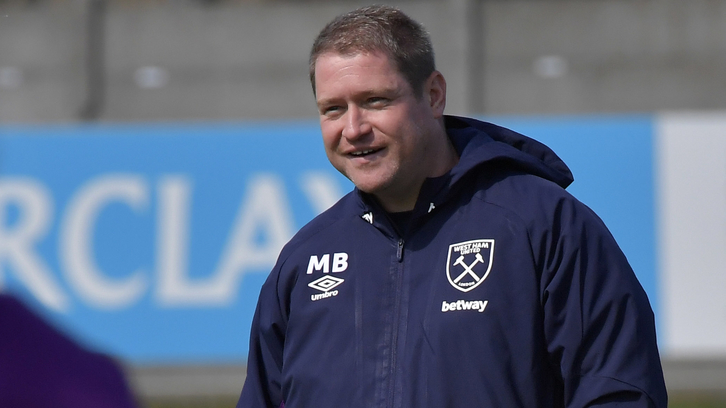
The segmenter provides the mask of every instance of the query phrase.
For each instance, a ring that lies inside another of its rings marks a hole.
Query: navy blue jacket
[[[461,158],[448,175],[425,181],[407,230],[399,233],[373,199],[356,189],[300,230],[282,251],[262,290],[253,322],[247,376],[237,407],[338,408],[348,407],[461,408],[498,407],[583,407],[614,402],[630,407],[667,407],[667,398],[656,341],[653,313],[645,294],[621,250],[598,216],[563,189],[574,180],[567,166],[546,146],[509,130],[471,119],[446,117],[447,131]]]

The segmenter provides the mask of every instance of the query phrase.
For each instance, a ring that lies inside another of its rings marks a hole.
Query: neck
[[[388,195],[384,193],[373,194],[386,212],[393,213],[411,211],[415,206],[421,186],[424,183],[422,182],[417,186],[415,195],[410,195],[403,199],[398,196],[400,195]]]

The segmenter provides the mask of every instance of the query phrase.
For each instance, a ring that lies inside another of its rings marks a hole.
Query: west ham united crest
[[[452,286],[463,292],[471,291],[484,281],[491,270],[494,250],[494,239],[479,239],[453,244],[449,246],[448,256],[446,268],[447,277]]]

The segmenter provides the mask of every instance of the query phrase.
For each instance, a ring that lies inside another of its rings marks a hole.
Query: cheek
[[[336,127],[328,123],[325,124],[321,123],[321,132],[326,155],[330,163],[338,170],[342,172],[341,163],[340,164],[341,158],[337,153],[341,139],[340,132],[337,131]]]
[[[321,123],[321,132],[324,146],[326,151],[335,150],[340,140],[340,134],[337,130],[332,124],[326,123]]]

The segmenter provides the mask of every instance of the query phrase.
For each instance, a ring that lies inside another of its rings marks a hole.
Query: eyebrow
[[[324,99],[316,101],[316,105],[317,105],[319,109],[320,107],[329,105],[334,104],[336,99],[332,98],[327,98],[329,99]]]

